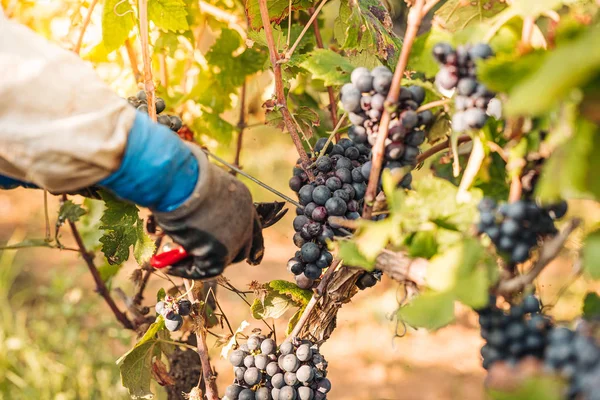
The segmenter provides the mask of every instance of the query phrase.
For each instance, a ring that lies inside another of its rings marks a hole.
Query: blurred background
[[[127,391],[120,384],[119,370],[115,362],[136,340],[133,333],[122,329],[102,299],[95,293],[93,281],[81,257],[74,251],[45,248],[25,248],[18,250],[0,250],[0,400],[39,399],[67,400],[76,399],[128,399]],[[334,386],[328,398],[350,400],[384,399],[391,400],[476,400],[485,398],[484,385],[485,371],[481,368],[479,350],[482,345],[476,314],[466,309],[458,309],[456,323],[435,333],[408,329],[403,338],[395,337],[405,329],[393,319],[403,295],[397,284],[385,277],[380,284],[357,295],[339,312],[337,328],[321,350],[329,362],[329,377]],[[293,195],[286,185],[297,155],[289,137],[279,130],[263,126],[262,102],[270,82],[269,74],[261,74],[248,83],[249,128],[244,133],[241,161],[244,170],[284,193]],[[11,10],[11,16],[65,47],[71,48],[84,12],[80,1],[27,1],[1,0],[4,7]],[[565,251],[542,275],[538,289],[547,311],[559,320],[570,320],[580,312],[584,294],[593,287],[573,272],[575,250],[579,245],[576,234]],[[0,192],[0,245],[14,244],[29,239],[43,239],[45,233],[44,200],[42,191],[18,189]],[[224,275],[237,289],[246,290],[252,281],[263,283],[276,279],[292,279],[285,269],[286,262],[294,253],[291,224],[295,212],[291,211],[276,227],[266,230],[266,255],[263,264],[256,267],[240,264],[229,267]],[[133,95],[137,89],[130,71],[122,68],[123,54],[114,55],[97,65],[99,73],[123,96]],[[234,330],[246,319],[254,329],[264,325],[252,318],[247,305],[231,292],[219,289],[219,302]],[[232,381],[232,370],[228,362],[220,357],[215,337],[208,336],[221,394]],[[138,266],[133,259],[121,268],[110,284],[130,294],[136,290],[130,276]],[[571,216],[578,215],[589,221],[600,221],[600,206],[587,202],[570,203]],[[101,37],[101,8],[93,16],[84,41],[89,48]],[[146,291],[145,306],[154,307],[156,291],[170,284],[158,276],[153,276]],[[230,161],[234,159],[235,141],[218,144],[205,138],[212,150]],[[247,181],[257,201],[275,201],[274,195]],[[50,196],[48,206],[52,230],[57,216],[58,198]],[[274,322],[281,341],[290,314]],[[62,229],[60,238],[65,247],[74,247],[68,229]],[[239,109],[224,114],[225,119],[235,124]],[[214,35],[208,34],[201,47],[207,49],[214,41]],[[391,5],[397,15],[402,15],[403,1]],[[163,388],[156,386],[154,391],[159,399],[167,398]],[[334,13],[338,6],[331,4],[324,8],[325,15]],[[426,166],[415,174],[415,179],[430,172]],[[331,129],[325,116],[322,129]],[[81,205],[84,199],[74,196],[73,201]],[[226,333],[217,326],[213,332]]]

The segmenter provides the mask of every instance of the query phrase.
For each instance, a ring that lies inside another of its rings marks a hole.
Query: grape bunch
[[[341,100],[343,108],[349,113],[349,118],[352,124],[348,133],[349,137],[354,143],[370,147],[375,144],[382,114],[384,110],[386,97],[390,88],[393,76],[392,72],[387,67],[379,66],[370,71],[363,67],[356,68],[351,75],[351,82],[343,86],[341,90]],[[425,99],[425,90],[419,86],[410,86],[401,89],[399,96],[399,103],[387,108],[391,113],[391,119],[388,130],[388,138],[385,149],[385,158],[383,167],[392,171],[408,166],[412,167],[416,164],[419,153],[419,146],[425,141],[426,135],[425,129],[434,121],[434,115],[429,109],[421,112],[416,111]],[[398,185],[409,189],[412,179],[412,174],[406,173]],[[369,160],[363,167],[364,172],[370,173],[371,163]]]
[[[330,266],[334,258],[327,248],[327,241],[332,240],[335,235],[341,236],[348,233],[332,220],[334,216],[354,220],[360,218],[368,173],[363,168],[368,159],[370,151],[366,146],[356,145],[352,140],[344,138],[335,144],[329,144],[325,150],[327,139],[322,137],[316,142],[315,151],[321,153],[310,168],[316,179],[310,183],[305,171],[298,167],[294,168],[293,176],[289,182],[289,186],[298,196],[301,207],[297,208],[293,225],[295,232],[293,239],[295,245],[300,249],[288,262],[288,270],[294,274],[296,283],[300,287],[306,289],[311,288],[316,280],[320,277],[324,269]]]
[[[513,304],[507,312],[496,306],[494,297],[487,307],[478,311],[482,337],[486,342],[481,351],[484,369],[489,369],[491,365],[499,361],[505,361],[512,365],[516,365],[520,360],[528,356],[533,356],[541,360],[547,344],[546,340],[547,334],[552,326],[551,320],[540,313],[540,302],[533,294],[525,297],[520,304]]]
[[[225,396],[223,400],[325,400],[331,388],[331,382],[326,378],[327,372],[327,363],[316,345],[309,341],[296,339],[283,343],[278,347],[273,339],[267,338],[260,334],[252,334],[247,341],[229,355],[229,360],[234,368],[234,383],[227,387]]]
[[[166,296],[163,301],[159,301],[156,305],[155,308],[156,313],[163,316],[166,328],[170,331],[176,331],[180,329],[183,324],[183,317],[189,315],[192,310],[192,303],[186,299],[182,299],[178,300],[170,296]]]
[[[433,49],[433,56],[441,66],[440,70],[436,76],[436,82],[439,87],[448,90],[456,89],[455,105],[456,111],[452,120],[452,126],[455,131],[460,132],[470,129],[481,129],[485,124],[488,117],[488,107],[495,94],[483,84],[477,81],[477,75],[476,62],[494,56],[493,52],[489,45],[481,43],[470,46],[459,46],[456,50],[448,43],[437,43]]]
[[[544,368],[546,372],[554,373],[570,383],[565,398],[572,399],[600,399],[600,348],[593,338],[578,331],[572,331],[565,327],[556,327],[548,334],[548,343],[544,356]]]
[[[478,231],[488,235],[500,253],[506,256],[511,263],[520,263],[525,261],[529,258],[530,252],[537,244],[539,239],[544,236],[556,234],[557,230],[553,221],[563,217],[567,211],[567,203],[563,201],[543,208],[531,200],[522,200],[512,203],[505,203],[498,206],[494,200],[489,198],[483,198],[478,207],[480,214],[480,221],[478,225]]]
[[[160,114],[166,109],[166,105],[163,99],[157,96],[155,104],[157,116],[157,122],[168,127],[173,131],[176,132],[181,128],[183,123],[180,117],[174,115]],[[139,111],[144,113],[148,113],[148,109],[146,92],[144,90],[140,90],[136,96],[131,96],[127,98],[128,102]]]

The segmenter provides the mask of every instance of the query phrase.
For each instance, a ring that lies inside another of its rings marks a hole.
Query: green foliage
[[[343,56],[329,49],[316,49],[306,55],[306,59],[299,65],[313,75],[312,78],[323,80],[324,85],[329,86],[341,85],[349,82],[349,78],[354,66]]]
[[[59,208],[57,224],[62,224],[68,220],[72,222],[77,222],[81,216],[86,215],[86,210],[81,207],[81,206],[74,203],[70,200],[66,200],[68,201],[63,202],[60,208]]]
[[[278,25],[288,14],[289,10],[289,1],[285,0],[268,0],[267,3],[270,21]],[[246,15],[247,15],[250,27],[255,30],[260,30],[263,26],[261,18],[259,4],[258,0],[246,0],[245,3]],[[305,10],[313,6],[314,2],[307,0],[292,1],[292,11]]]
[[[187,30],[188,28],[186,5],[183,0],[154,0],[148,2],[148,18],[159,28],[169,31]]]
[[[133,9],[130,3],[126,1],[114,0],[105,0],[103,11],[102,26],[103,44],[106,54],[111,52],[122,46],[129,35],[134,26],[134,20],[132,17]]]
[[[401,40],[392,32],[392,20],[385,6],[378,0],[360,0],[352,2],[340,2],[339,15],[335,22],[334,33],[337,41],[343,49],[361,52],[377,57],[380,61],[393,67],[399,55],[401,44]]]
[[[421,294],[408,305],[401,308],[398,312],[398,317],[411,326],[425,328],[431,330],[435,330],[450,324],[454,319],[454,304],[455,298],[452,293],[434,292],[426,292]]]
[[[539,378],[530,378],[513,390],[504,392],[495,390],[490,391],[491,398],[495,400],[559,400],[563,398],[562,393],[564,393],[565,387],[565,383],[558,379],[550,377],[543,377]]]
[[[584,299],[583,310],[582,317],[586,319],[591,320],[597,319],[600,315],[600,296],[594,292],[589,292]]]
[[[275,318],[279,318],[285,314],[285,312],[294,307],[303,308],[308,302],[312,296],[312,292],[308,290],[299,289],[295,284],[280,280],[270,281],[269,285],[263,285],[259,291],[259,295],[256,297],[251,306],[251,311],[254,318],[258,319]]]
[[[506,8],[506,2],[498,0],[480,0],[473,2],[467,2],[460,0],[448,0],[437,10],[435,14],[441,21],[442,26],[451,32],[455,32],[463,30],[471,24],[482,22],[485,19],[491,17]]]
[[[583,267],[585,272],[595,279],[600,279],[600,230],[596,230],[588,235],[585,240],[583,251]]]
[[[134,246],[134,254],[138,263],[141,264],[148,261],[154,250],[154,243],[145,233],[143,227],[143,220],[139,218],[137,207],[130,203],[119,200],[113,195],[104,191],[101,194],[106,206],[104,213],[101,219],[102,224],[99,228],[104,230],[104,234],[99,240],[102,244],[102,250],[109,264],[121,264],[129,258],[130,247]]]

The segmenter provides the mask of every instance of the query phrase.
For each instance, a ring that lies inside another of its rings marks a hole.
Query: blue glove
[[[138,111],[133,126],[130,131],[124,155],[119,169],[115,172],[99,182],[98,185],[107,189],[124,199],[159,212],[168,212],[174,210],[186,200],[192,193],[198,180],[199,174],[198,161],[190,149],[178,136],[165,126],[155,123],[145,114]]]
[[[33,188],[39,188],[35,184],[29,183],[8,177],[1,175],[0,176],[0,189],[13,189],[18,187]]]

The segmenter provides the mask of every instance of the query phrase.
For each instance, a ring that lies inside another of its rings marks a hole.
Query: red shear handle
[[[151,266],[157,269],[161,269],[170,266],[179,262],[190,256],[183,247],[180,247],[175,249],[158,254],[153,256],[150,261]]]

